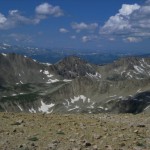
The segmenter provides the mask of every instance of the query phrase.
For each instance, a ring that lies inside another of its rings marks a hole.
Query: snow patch
[[[86,108],[94,109],[94,106],[95,102],[94,102],[89,106]]]
[[[60,81],[57,79],[49,79],[47,83],[46,81],[47,84],[54,83]]]
[[[126,71],[125,70],[121,72],[121,77]]]
[[[84,104],[86,100],[86,97],[83,95],[76,96],[78,97],[74,96],[73,100],[71,97],[71,103],[74,103],[80,100],[84,100],[83,101]]]
[[[86,73],[89,77],[99,79],[102,77],[101,74],[100,75],[97,71],[95,74],[87,73]]]
[[[17,105],[20,110],[23,111],[22,107],[18,104],[19,105]]]
[[[50,71],[44,70],[43,74],[44,72],[45,76],[46,74],[48,78],[50,78],[54,76],[48,72]]]
[[[140,88],[138,91],[137,89],[137,93],[138,93],[142,92]]]
[[[53,64],[47,63],[39,63],[47,66],[51,66]]]
[[[2,53],[2,55],[6,57],[7,55],[8,54]]]
[[[48,73],[50,72],[46,70],[45,69],[43,73],[46,75],[50,74]]]
[[[65,79],[62,81],[67,82],[71,82],[72,80]]]
[[[144,72],[144,68],[143,70],[142,68],[138,66],[134,66],[134,68],[137,72],[142,73]]]
[[[21,84],[24,84],[22,83],[24,82],[20,81]]]
[[[40,107],[37,109],[41,112],[50,113],[49,110],[51,108],[55,106],[56,105],[52,103],[48,105],[41,100],[41,107]]]
[[[148,106],[143,110],[146,110],[150,108],[150,104],[149,106]]]
[[[32,107],[30,110],[29,108],[29,112],[32,113],[36,113],[36,110]]]
[[[100,106],[97,108],[104,109],[104,107]]]
[[[111,95],[113,96],[108,96],[111,98],[118,96],[116,95]]]
[[[75,108],[70,109],[67,111],[71,111],[79,108],[80,107],[76,105]]]
[[[133,78],[133,77],[130,73],[129,71],[126,76],[126,77]]]

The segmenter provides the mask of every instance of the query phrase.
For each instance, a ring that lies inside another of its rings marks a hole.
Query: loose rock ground
[[[97,115],[87,114],[39,114],[11,113],[0,113],[0,150],[150,150],[150,115],[146,114],[130,115],[132,114],[121,114],[117,115],[113,114],[95,114]]]

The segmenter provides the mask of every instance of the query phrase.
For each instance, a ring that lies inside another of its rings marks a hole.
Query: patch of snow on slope
[[[67,110],[70,111],[71,111],[79,108],[80,107],[76,105],[74,108]]]
[[[121,77],[126,71],[125,70],[121,72]]]
[[[86,97],[84,95],[80,95],[76,97],[75,95],[73,99],[71,97],[71,103],[74,103],[80,100],[83,100],[83,104],[86,100]]]
[[[29,108],[29,112],[32,113],[36,113],[36,110],[32,107],[30,110]]]
[[[144,64],[148,67],[150,67],[150,65],[146,62],[144,58],[142,60]]]
[[[46,70],[45,69],[43,73],[46,75],[50,74],[48,73],[50,72]]]
[[[66,99],[67,105],[66,107],[68,108],[70,106],[70,102]],[[66,104],[65,102],[64,106]]]
[[[37,109],[41,112],[50,113],[49,110],[51,108],[55,106],[56,105],[52,103],[48,105],[41,100],[41,107],[40,107]]]
[[[2,55],[6,57],[7,55],[8,54],[2,53]]]
[[[23,111],[22,107],[18,104],[19,105],[17,105],[20,110]]]
[[[22,83],[24,82],[20,81],[21,84],[24,84]]]
[[[108,96],[111,97],[116,97],[118,95],[111,95],[113,96]]]
[[[146,68],[143,63],[143,62],[140,61],[140,64],[142,68]]]
[[[133,77],[130,73],[129,71],[126,76],[130,78],[134,78]]]
[[[86,73],[89,77],[99,79],[101,78],[101,73],[100,75],[97,71],[95,74],[87,73]]]
[[[150,104],[149,106],[148,106],[143,110],[146,110],[150,108]]]
[[[46,81],[47,84],[54,83],[60,81],[57,79],[49,79],[47,83]]]
[[[39,63],[47,66],[51,66],[53,64],[47,63]]]
[[[95,102],[94,102],[89,106],[86,108],[94,109],[94,106]]]
[[[134,68],[137,72],[142,73],[144,72],[144,68],[143,70],[142,68],[138,66],[134,66]]]
[[[24,93],[19,93],[19,95],[22,95],[26,93]]]
[[[104,107],[100,106],[97,108],[104,109]]]
[[[71,82],[72,80],[65,79],[62,81],[67,82]]]
[[[138,93],[142,92],[140,88],[138,91],[137,89],[137,93]]]
[[[48,78],[50,78],[54,76],[48,72],[50,71],[45,70],[44,69],[43,74],[47,75]]]

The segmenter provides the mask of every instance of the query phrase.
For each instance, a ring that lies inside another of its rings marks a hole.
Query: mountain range
[[[149,57],[150,55],[150,54],[139,52],[138,53],[134,51],[130,52],[126,51],[126,50],[123,52],[115,52],[115,50],[111,51],[104,50],[100,50],[92,49],[94,50],[82,49],[64,48],[42,48],[31,46],[13,45],[6,43],[0,43],[0,53],[14,53],[18,54],[25,55],[40,62],[47,63],[52,63],[52,64],[56,63],[60,60],[66,57],[71,56],[77,56],[91,63],[96,64],[107,64],[119,59],[120,58],[133,56],[144,57]]]
[[[104,65],[96,65],[88,62],[76,56],[69,56],[53,64],[39,62],[26,56],[13,53],[0,53],[0,111],[5,112],[21,112],[36,113],[40,112],[47,113],[114,113],[142,113],[140,112],[149,113],[150,111],[150,57],[143,58],[139,57],[129,57],[121,58],[111,63]]]

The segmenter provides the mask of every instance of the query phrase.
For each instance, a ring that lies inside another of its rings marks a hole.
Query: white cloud
[[[125,42],[134,43],[140,42],[141,40],[141,38],[132,37],[128,37],[124,39]]]
[[[59,32],[64,33],[68,33],[69,31],[68,30],[64,28],[60,28],[59,31]]]
[[[74,39],[76,39],[76,37],[77,36],[73,35],[69,38]]]
[[[131,29],[131,25],[129,21],[129,17],[130,19],[129,15],[130,15],[136,10],[140,8],[140,6],[136,4],[132,5],[123,4],[121,9],[119,10],[119,14],[118,12],[115,16],[111,16],[109,19],[102,28],[101,31],[101,33],[105,34],[106,32],[106,34],[111,33],[115,33],[119,31],[119,33],[122,31],[129,30]]]
[[[35,10],[37,14],[42,15],[52,15],[56,17],[63,16],[64,14],[62,9],[58,6],[54,6],[48,3],[44,3],[42,4],[38,6],[37,6]]]
[[[2,24],[6,22],[7,20],[7,19],[4,15],[0,13],[0,24]]]
[[[87,42],[95,40],[99,37],[95,35],[86,35],[82,37],[82,42],[86,43]]]
[[[13,28],[19,25],[30,24],[36,24],[40,23],[41,20],[45,19],[49,16],[52,15],[50,16],[58,17],[63,15],[64,14],[62,10],[61,10],[59,6],[51,6],[53,5],[46,3],[44,3],[40,5],[35,8],[35,12],[36,12],[34,17],[27,17],[23,15],[22,14],[19,10],[11,10],[9,11],[7,16],[6,16],[1,13],[0,14],[0,30],[4,30]]]
[[[0,29],[3,30],[4,30],[16,27],[17,25],[26,24],[35,24],[37,23],[35,18],[29,18],[24,16],[17,10],[10,10],[8,14],[8,16],[4,16],[4,15],[0,13]]]
[[[134,11],[139,9],[141,7],[137,4],[130,5],[126,4],[123,4],[121,9],[119,10],[119,14],[122,15],[127,16],[133,13]]]
[[[96,23],[87,24],[83,22],[79,23],[73,23],[71,24],[72,28],[76,30],[76,32],[81,32],[79,31],[85,30],[94,31],[97,27],[98,29],[98,24]]]
[[[133,4],[134,5],[123,4],[122,7],[116,15],[110,17],[103,27],[100,28],[100,33],[101,35],[114,36],[114,38],[118,38],[117,37],[121,38],[125,41],[132,42],[139,42],[143,39],[148,38],[150,38],[150,0],[147,0],[143,5]]]

